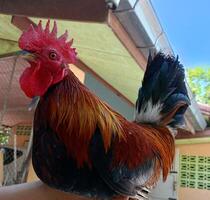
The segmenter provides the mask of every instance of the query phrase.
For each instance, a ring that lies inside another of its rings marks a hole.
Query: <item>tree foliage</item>
[[[9,138],[9,134],[11,130],[10,128],[6,127],[4,127],[0,126],[0,145],[4,145],[8,143]]]
[[[195,96],[197,101],[202,103],[209,104],[210,106],[210,68],[194,67],[196,68],[193,68],[187,69],[187,77],[189,85],[192,91]]]
[[[0,133],[0,145],[4,145],[8,143],[9,136],[4,134]]]

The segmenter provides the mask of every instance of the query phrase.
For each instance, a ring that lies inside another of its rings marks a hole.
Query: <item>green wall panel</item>
[[[180,155],[180,187],[185,187],[199,189],[203,189],[210,190],[210,157],[201,156],[185,155]]]

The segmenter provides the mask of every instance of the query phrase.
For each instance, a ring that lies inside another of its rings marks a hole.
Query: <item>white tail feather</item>
[[[159,102],[156,104],[155,105],[153,104],[151,99],[144,105],[143,105],[140,111],[141,112],[136,111],[135,121],[141,123],[153,123],[157,124],[159,123],[161,119],[161,115],[160,113],[162,109],[162,104]]]

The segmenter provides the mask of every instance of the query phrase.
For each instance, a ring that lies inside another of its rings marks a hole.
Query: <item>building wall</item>
[[[210,157],[210,143],[204,143],[200,144],[196,144],[178,145],[176,146],[179,151],[180,155],[188,155],[203,156]],[[210,190],[204,190],[200,189],[188,188],[179,187],[178,192],[178,199],[181,200],[209,200],[210,198]]]
[[[176,145],[176,146],[179,150],[180,154],[193,155],[208,156],[210,156],[210,143],[202,143],[200,144],[192,144],[180,145]]]
[[[27,178],[27,182],[31,182],[39,180],[39,179],[36,174],[33,168],[32,162],[30,162],[28,175]]]
[[[3,151],[0,150],[0,186],[1,186],[3,182],[3,177],[4,179],[3,174],[4,173],[3,166]]]
[[[17,135],[16,138],[16,147],[18,148],[23,147],[27,148],[27,145],[29,140],[29,136],[23,135]],[[11,135],[9,138],[8,146],[13,147],[14,145],[14,135]]]

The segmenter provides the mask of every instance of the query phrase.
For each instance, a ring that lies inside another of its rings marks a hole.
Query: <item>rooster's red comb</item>
[[[19,47],[24,50],[31,52],[35,52],[40,51],[44,48],[50,46],[56,49],[60,52],[67,63],[74,63],[76,58],[76,53],[75,48],[71,48],[73,42],[73,38],[69,41],[67,41],[68,35],[68,31],[67,31],[62,35],[59,37],[57,37],[57,26],[56,21],[54,21],[54,25],[52,29],[52,31],[50,31],[50,20],[47,21],[45,29],[43,29],[41,19],[39,23],[37,26],[30,25],[30,27],[25,31],[24,31],[19,39]]]

